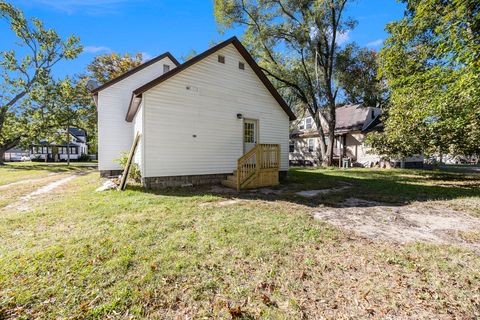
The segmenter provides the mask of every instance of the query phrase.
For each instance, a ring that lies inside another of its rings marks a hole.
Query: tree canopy
[[[391,106],[385,120],[385,136],[375,135],[370,138],[372,145],[387,155],[407,156],[422,152],[431,153],[435,152],[471,155],[480,151],[480,2],[473,0],[455,0],[451,1],[435,0],[402,0],[406,5],[405,15],[401,20],[387,24],[387,30],[390,34],[381,53],[381,62],[380,75],[386,79],[391,95]]]
[[[366,48],[361,48],[357,45],[353,43],[348,45],[338,53],[337,66],[338,71],[336,75],[336,79],[342,89],[343,103],[348,104],[364,104],[364,106],[386,108],[388,101],[388,91],[384,79],[377,76],[379,67],[379,56],[376,51]]]
[[[119,76],[135,67],[136,67],[142,64],[144,60],[143,53],[136,53],[135,55],[131,55],[127,53],[123,55],[113,52],[109,54],[104,54],[96,56],[92,62],[86,67],[90,77],[94,79],[101,84],[106,82]]]
[[[41,20],[35,18],[27,19],[20,10],[5,2],[0,2],[0,17],[7,23],[18,39],[18,52],[14,50],[0,52],[0,163],[6,150],[19,144],[23,138],[35,134],[36,127],[32,127],[31,123],[36,124],[32,119],[41,119],[43,115],[35,113],[42,111],[34,107],[39,105],[29,103],[30,93],[40,88],[48,85],[51,80],[51,70],[59,61],[73,59],[82,51],[82,47],[79,43],[79,39],[73,35],[64,40],[52,29],[47,29]],[[27,53],[22,55],[19,51]]]
[[[336,63],[339,49],[339,39],[355,26],[355,21],[344,17],[344,11],[348,0],[290,0],[215,0],[215,19],[223,29],[241,25],[245,30],[243,41],[257,60],[260,66],[284,96],[288,95],[295,104],[306,110],[313,118],[319,129],[321,157],[324,164],[332,165],[335,122],[335,106],[340,88],[335,79],[337,71]]]

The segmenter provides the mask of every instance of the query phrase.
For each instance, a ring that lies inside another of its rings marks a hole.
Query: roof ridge
[[[249,65],[257,76],[265,86],[270,93],[289,117],[290,120],[295,120],[296,116],[285,101],[281,96],[253,58],[236,36],[230,38],[210,48],[166,73],[143,85],[133,91],[126,117],[126,121],[131,122],[133,119],[138,109],[140,103],[138,101],[143,93],[186,69],[214,53],[232,43],[238,51]]]
[[[110,80],[99,86],[91,91],[92,94],[98,94],[98,92],[103,90],[116,83],[126,78],[163,59],[167,57],[178,67],[180,64],[176,58],[168,51],[167,51],[143,63],[136,67],[131,69],[115,78]]]

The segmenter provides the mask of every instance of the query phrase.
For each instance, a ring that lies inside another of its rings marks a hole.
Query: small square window
[[[165,64],[163,66],[163,73],[166,73],[170,71],[170,66]]]
[[[293,153],[295,150],[295,143],[294,141],[290,141],[289,144],[289,152]]]
[[[244,70],[245,70],[245,64],[243,62],[239,62],[239,69]]]
[[[218,61],[219,63],[223,63],[224,65],[225,61],[225,57],[221,55],[218,55]]]

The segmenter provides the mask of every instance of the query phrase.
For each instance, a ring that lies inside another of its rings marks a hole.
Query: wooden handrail
[[[253,176],[258,174],[261,170],[270,169],[279,169],[280,165],[280,147],[276,144],[258,144],[237,160],[237,190],[240,190],[244,184],[250,180]]]

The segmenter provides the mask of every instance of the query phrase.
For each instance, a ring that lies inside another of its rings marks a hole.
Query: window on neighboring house
[[[305,128],[305,119],[301,119],[303,120],[300,120],[299,124],[299,128],[300,130],[304,130]]]
[[[305,119],[305,129],[309,130],[310,129],[312,128],[313,119],[310,117],[309,117]]]
[[[307,143],[308,145],[308,150],[309,152],[313,152],[314,151],[314,147],[315,141],[314,139],[308,139]]]
[[[245,68],[245,64],[243,62],[239,62],[239,69],[244,70]]]
[[[170,66],[165,64],[163,66],[163,73],[166,73],[170,71]]]
[[[295,150],[295,142],[293,141],[289,141],[289,152],[293,153]]]
[[[218,61],[219,63],[223,63],[224,65],[225,61],[225,56],[219,55],[218,56]]]

